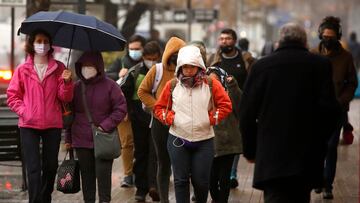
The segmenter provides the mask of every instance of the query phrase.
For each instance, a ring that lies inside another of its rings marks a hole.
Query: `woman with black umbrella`
[[[71,71],[65,68],[64,64],[54,59],[52,55],[52,40],[49,34],[42,30],[35,30],[29,37],[26,44],[27,59],[24,63],[19,65],[14,74],[7,90],[8,104],[12,111],[16,112],[19,117],[19,122],[21,141],[28,177],[29,185],[29,203],[50,203],[58,164],[58,158],[59,146],[61,138],[61,130],[63,126],[61,106],[62,102],[71,102],[73,95],[73,84],[71,80]],[[42,152],[40,152],[40,138],[42,143]]]

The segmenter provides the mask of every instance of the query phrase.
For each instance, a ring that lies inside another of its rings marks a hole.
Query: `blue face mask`
[[[136,61],[140,60],[142,56],[142,50],[129,50],[129,54],[130,58]]]

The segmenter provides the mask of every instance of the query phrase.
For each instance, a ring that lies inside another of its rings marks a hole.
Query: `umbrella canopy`
[[[29,34],[38,29],[46,30],[52,36],[53,45],[61,47],[86,51],[119,51],[124,49],[126,41],[117,29],[111,24],[98,20],[97,17],[78,14],[64,11],[48,12],[41,11],[29,17],[24,21],[22,23],[18,31],[18,35],[20,33]]]

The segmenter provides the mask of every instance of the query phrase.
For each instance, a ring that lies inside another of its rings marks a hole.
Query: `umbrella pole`
[[[68,55],[66,68],[68,69],[69,67],[69,63],[71,55],[72,50],[71,46],[72,47],[74,35],[76,27],[74,26],[72,26],[73,28],[71,41],[70,46],[69,54]]]

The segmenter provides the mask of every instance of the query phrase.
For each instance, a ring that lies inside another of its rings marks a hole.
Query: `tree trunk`
[[[121,32],[123,36],[127,39],[135,33],[136,25],[137,27],[138,23],[142,16],[148,8],[150,6],[146,3],[142,2],[137,2],[133,7],[129,8],[129,9],[127,13],[126,18],[122,26]]]
[[[26,15],[28,17],[40,11],[48,11],[50,6],[50,0],[27,0]]]

